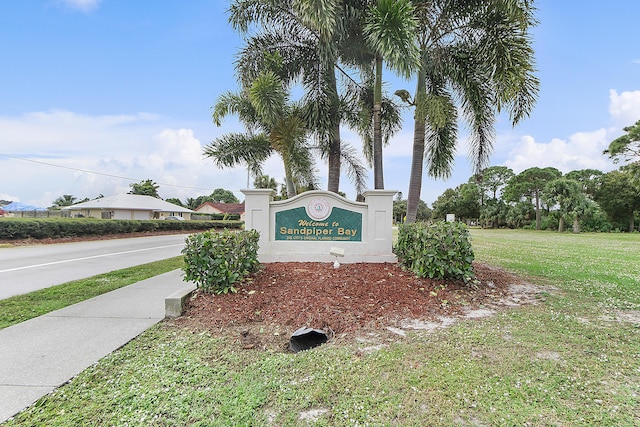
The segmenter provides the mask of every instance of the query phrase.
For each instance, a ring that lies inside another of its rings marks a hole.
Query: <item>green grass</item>
[[[415,333],[389,342],[390,334],[380,330],[378,336],[364,336],[366,343],[347,339],[298,354],[241,349],[236,336],[221,333],[195,333],[168,322],[157,325],[7,423],[11,426],[43,425],[226,426],[298,426],[560,426],[640,426],[640,321],[623,321],[622,315],[640,316],[638,294],[640,271],[640,235],[594,234],[577,235],[534,232],[472,230],[477,260],[502,266],[548,288],[540,304],[507,309],[482,320],[465,320],[432,333]],[[309,410],[321,411],[315,423],[302,418]],[[362,349],[373,344],[384,344],[378,351],[367,352]]]
[[[28,320],[102,294],[160,274],[180,268],[183,264],[183,257],[179,256],[170,259],[119,270],[84,279],[74,281],[22,295],[11,297],[0,301],[0,329]]]

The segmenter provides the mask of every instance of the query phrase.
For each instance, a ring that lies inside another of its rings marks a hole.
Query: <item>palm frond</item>
[[[219,97],[213,108],[212,119],[216,126],[221,126],[222,120],[225,117],[230,114],[235,114],[248,126],[254,125],[257,121],[257,115],[255,109],[252,105],[247,96],[240,93],[226,92]]]
[[[261,73],[248,90],[251,104],[255,109],[260,121],[268,127],[270,127],[281,118],[286,108],[288,96],[282,81],[273,73],[269,71]]]
[[[417,25],[412,4],[410,0],[379,0],[375,6],[370,8],[363,31],[368,44],[372,50],[385,59],[387,66],[392,69],[397,71],[407,78],[418,68],[420,59],[418,45],[414,42]]]
[[[366,188],[367,174],[368,171],[361,162],[357,155],[357,151],[353,147],[342,141],[341,150],[341,157],[342,163],[345,167],[345,171],[348,177],[354,186],[355,190],[358,194],[362,194]]]
[[[246,166],[251,170],[253,175],[256,176],[260,174],[262,164],[266,161],[273,151],[268,138],[266,134],[259,134],[255,135],[240,133],[228,133],[216,139],[203,148],[203,154],[212,159],[217,167],[224,168],[228,167],[231,168],[242,165]]]

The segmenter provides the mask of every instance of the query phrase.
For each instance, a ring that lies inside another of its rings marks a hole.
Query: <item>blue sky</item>
[[[153,2],[122,0],[17,0],[0,2],[0,194],[0,198],[46,207],[64,193],[80,198],[128,192],[130,183],[149,178],[160,184],[160,196],[184,199],[210,193],[215,188],[231,189],[241,198],[240,189],[246,187],[246,172],[242,168],[220,170],[202,155],[202,147],[221,134],[242,129],[232,117],[219,128],[210,123],[210,108],[224,91],[236,89],[233,66],[234,56],[243,41],[227,24],[227,0],[157,0]],[[531,117],[513,129],[504,117],[496,125],[497,136],[491,165],[507,165],[517,173],[531,166],[554,166],[566,173],[574,169],[594,168],[606,171],[617,168],[600,153],[624,128],[640,119],[640,47],[637,26],[640,4],[637,0],[598,1],[594,0],[538,0],[539,25],[534,31],[534,45],[541,89],[537,105]],[[408,111],[402,131],[394,137],[385,153],[385,187],[407,193],[413,124]],[[462,131],[455,170],[449,181],[424,179],[422,197],[429,205],[446,189],[467,181],[471,174]],[[279,159],[269,159],[264,170],[282,182],[283,172]],[[415,83],[392,79],[388,71],[390,93],[403,87],[413,92]],[[361,146],[357,136],[345,130],[342,138],[357,148]],[[350,198],[356,197],[347,178],[343,177],[340,185]],[[322,184],[326,188],[326,164],[317,164]]]

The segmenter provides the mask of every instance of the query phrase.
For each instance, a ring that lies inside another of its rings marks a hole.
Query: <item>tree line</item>
[[[616,163],[624,163],[619,169],[606,173],[593,169],[575,170],[564,175],[558,169],[551,167],[542,168],[533,167],[516,174],[506,166],[492,166],[469,178],[468,182],[453,189],[447,189],[433,204],[432,217],[443,219],[449,212],[469,222],[476,222],[484,227],[508,227],[515,228],[526,227],[564,231],[567,223],[571,223],[573,232],[588,231],[607,231],[616,230],[633,232],[640,219],[640,120],[633,125],[624,128],[625,134],[612,141],[603,153]]]
[[[512,228],[553,229],[561,232],[570,226],[575,233],[582,231],[633,231],[640,218],[640,168],[636,162],[607,173],[592,169],[575,170],[563,175],[558,169],[551,167],[542,168],[533,167],[516,174],[506,166],[493,166],[485,169],[478,175],[470,177],[468,182],[447,190],[433,202],[433,219],[444,219],[448,213],[453,213],[459,219],[488,228],[507,227]]]

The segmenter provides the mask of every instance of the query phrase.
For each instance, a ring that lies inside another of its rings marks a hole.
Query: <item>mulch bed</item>
[[[402,270],[398,265],[385,263],[366,263],[344,264],[336,270],[331,263],[308,263],[282,262],[264,264],[263,269],[244,283],[236,294],[215,295],[196,292],[188,303],[183,316],[175,320],[176,324],[198,329],[206,329],[217,332],[229,328],[243,331],[244,336],[253,328],[285,331],[290,333],[302,326],[328,330],[336,334],[353,333],[399,325],[401,321],[409,319],[432,320],[440,316],[459,315],[466,311],[491,305],[507,295],[510,284],[522,282],[518,278],[502,270],[479,263],[474,264],[477,281],[475,285],[467,285],[462,282],[422,279]]]

